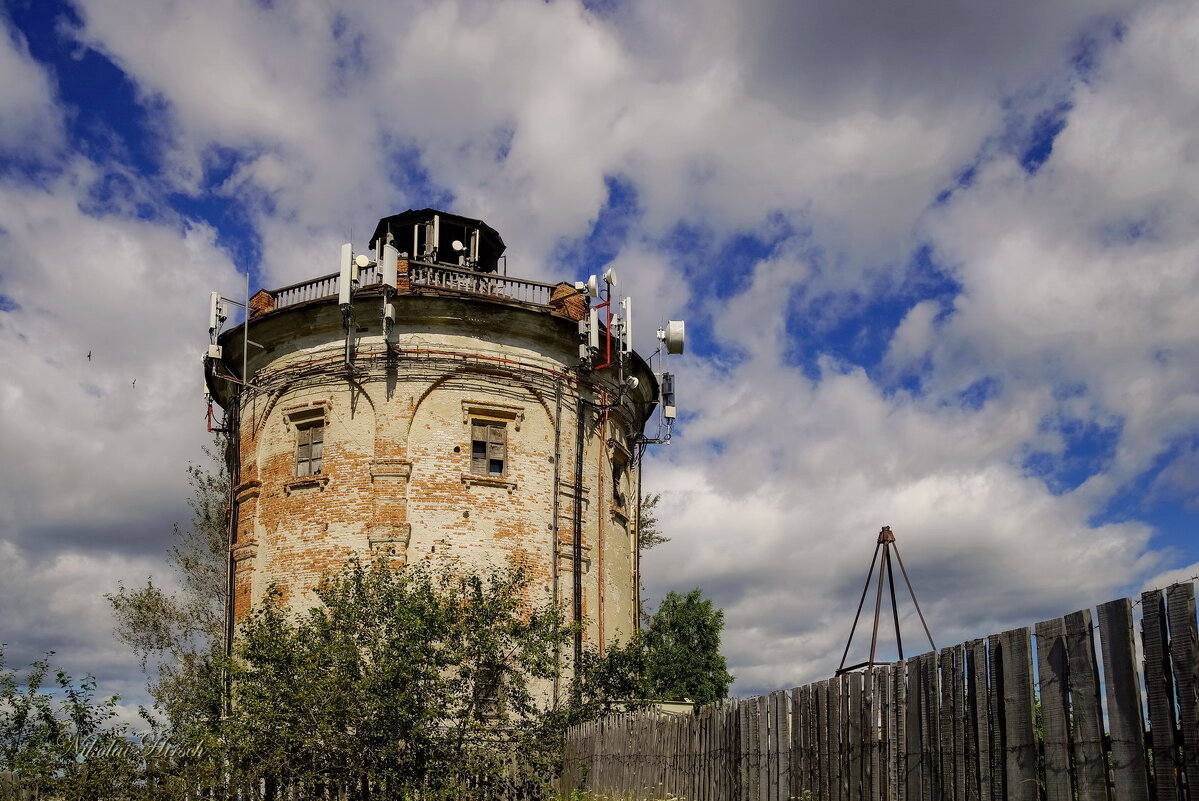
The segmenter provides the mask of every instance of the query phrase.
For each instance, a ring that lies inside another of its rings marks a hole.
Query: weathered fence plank
[[[923,721],[922,752],[924,788],[924,797],[933,801],[942,799],[942,776],[940,763],[939,686],[939,676],[935,651],[921,655],[921,668],[923,708]]]
[[[921,676],[922,670],[922,662],[918,656],[906,660],[906,695],[905,758],[905,794],[908,801],[923,801],[923,780],[922,737],[923,707],[925,703],[921,690],[923,683]]]
[[[770,727],[770,709],[768,696],[760,696],[755,700],[757,729],[758,773],[758,798],[762,801],[773,801],[771,790]]]
[[[805,789],[804,762],[806,755],[806,727],[802,724],[806,719],[806,711],[803,707],[804,688],[800,687],[790,690],[788,699],[790,714],[789,767],[787,791],[787,798],[800,798]]]
[[[990,679],[989,702],[991,724],[990,769],[992,794],[991,801],[1003,801],[1006,797],[1007,784],[1005,750],[1004,682],[999,636],[994,634],[987,637],[988,673]]]
[[[847,777],[848,781],[847,792],[847,801],[862,801],[861,774],[861,748],[862,734],[861,730],[862,674],[857,672],[846,675],[847,714],[846,725]]]
[[[938,664],[938,672],[940,684],[938,722],[940,736],[939,759],[942,788],[940,797],[946,801],[953,801],[955,744],[954,739],[954,707],[952,674],[953,666],[953,648],[942,648],[939,653]]]
[[[1117,799],[1132,801],[1146,801],[1148,797],[1147,763],[1145,751],[1140,684],[1136,669],[1131,601],[1120,599],[1100,605],[1098,611],[1110,734],[1113,789]]]
[[[1072,744],[1078,801],[1105,801],[1109,798],[1106,755],[1098,669],[1095,651],[1091,610],[1084,609],[1065,616],[1064,621],[1071,687],[1071,702],[1074,730]]]
[[[968,753],[966,724],[967,706],[965,687],[965,654],[964,645],[954,646],[953,653],[952,678],[953,688],[954,710],[953,720],[955,748],[954,761],[954,794],[957,801],[966,801],[966,758]]]
[[[765,711],[764,718],[767,722],[766,731],[766,785],[765,801],[779,801],[779,789],[778,785],[779,769],[779,724],[775,693],[773,693],[764,697]]]
[[[879,666],[874,668],[872,682],[870,721],[873,731],[870,766],[870,798],[882,801],[890,801],[890,797],[886,773],[888,762],[888,719],[891,703],[890,666]]]
[[[969,711],[967,722],[967,801],[981,801],[990,797],[989,746],[989,712],[987,702],[987,688],[985,642],[979,638],[966,643],[966,653],[968,677],[967,696]]]
[[[778,795],[779,801],[789,801],[791,795],[790,791],[791,759],[792,748],[791,743],[791,731],[790,694],[786,691],[779,691],[775,693],[777,713],[779,724],[778,749]]]
[[[1037,623],[1035,628],[1037,660],[1042,717],[1046,801],[1073,801],[1074,792],[1069,760],[1069,680],[1064,621],[1060,618]]]
[[[1170,651],[1179,708],[1179,719],[1181,724],[1182,764],[1191,799],[1199,798],[1199,633],[1197,629],[1195,591],[1193,583],[1186,582],[1173,585],[1167,589],[1168,613],[1171,646]]]
[[[830,799],[839,799],[839,801],[846,801],[847,791],[847,770],[845,769],[843,743],[843,694],[842,689],[843,683],[840,676],[829,680],[829,729],[830,769]]]
[[[1170,648],[1164,595],[1159,589],[1141,594],[1142,618],[1141,636],[1144,659],[1144,676],[1150,728],[1150,754],[1157,801],[1175,801],[1180,798],[1179,775],[1179,756],[1175,740],[1176,719],[1174,697],[1174,684],[1170,661]]]
[[[1003,670],[1004,737],[1005,741],[1007,798],[1013,801],[1037,801],[1037,750],[1034,725],[1034,701],[1032,683],[1031,642],[1028,628],[1020,628],[1001,633],[999,637]]]
[[[810,701],[812,719],[809,724],[809,729],[811,736],[809,744],[811,779],[811,788],[813,797],[828,798],[827,787],[823,782],[824,770],[826,766],[824,737],[822,724],[825,700],[823,695],[822,682],[811,686]]]
[[[616,798],[677,796],[692,801],[780,801],[806,797],[831,801],[993,801],[1010,798],[1016,801],[1169,801],[1199,798],[1199,627],[1196,619],[1194,586],[1184,583],[1163,592],[1144,593],[1141,631],[1134,631],[1131,601],[1124,599],[1100,606],[1098,616],[1104,671],[1101,684],[1090,609],[1036,624],[1036,652],[1027,627],[884,666],[750,699],[731,700],[679,716],[650,711],[620,714],[572,728],[564,748],[560,791],[579,789]],[[519,775],[494,788],[497,798],[523,798]],[[1034,732],[1034,654],[1044,734]],[[272,793],[272,785],[261,783],[237,790],[246,799]],[[1144,705],[1135,637],[1143,644]],[[303,790],[284,783],[274,795],[281,800]],[[348,789],[332,786],[320,790],[334,798]],[[1151,736],[1145,738],[1144,712],[1148,712]],[[1106,714],[1099,694],[1106,690]]]
[[[831,733],[830,709],[832,696],[830,687],[832,680],[817,682],[818,722],[817,729],[820,777],[818,798],[833,800],[836,792],[836,784],[831,778],[831,770],[835,767],[836,763],[832,755],[834,741]]]
[[[891,787],[891,796],[894,801],[906,801],[906,750],[905,746],[907,715],[907,706],[906,663],[898,662],[893,666],[891,679],[894,699],[892,751],[894,757],[889,774],[889,780]]]
[[[754,747],[756,739],[756,727],[753,720],[753,715],[755,707],[752,703],[742,702],[738,707],[740,723],[739,730],[741,758],[740,762],[741,768],[738,772],[741,777],[742,798],[748,801],[756,801],[758,797],[758,774]]]

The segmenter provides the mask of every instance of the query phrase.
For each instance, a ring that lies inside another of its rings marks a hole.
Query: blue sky
[[[331,271],[338,244],[352,235],[359,249],[380,216],[432,205],[489,221],[509,243],[509,272],[531,278],[578,279],[613,262],[637,305],[642,349],[660,319],[687,319],[689,352],[676,362],[682,415],[674,442],[652,453],[645,484],[663,493],[662,524],[672,541],[645,557],[650,596],[700,586],[726,610],[728,658],[742,694],[823,677],[835,666],[879,525],[892,525],[939,642],[1034,622],[1199,570],[1199,87],[1192,64],[1199,17],[1193,3],[1015,2],[985,9],[932,0],[882,10],[870,3],[716,2],[579,2],[269,3],[223,0],[204,6],[124,0],[6,0],[0,21],[0,311],[0,433],[7,455],[0,485],[0,636],[19,663],[47,648],[133,699],[141,682],[109,631],[101,593],[161,571],[172,521],[186,518],[185,464],[202,458],[204,413],[199,359],[208,291],[284,284]]]

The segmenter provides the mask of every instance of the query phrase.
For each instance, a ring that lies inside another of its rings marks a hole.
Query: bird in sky
[[[135,378],[132,382],[132,386],[135,387],[136,385],[136,380]]]
[[[92,357],[92,351],[89,350],[88,354],[87,355],[87,360],[90,361],[91,361]]]

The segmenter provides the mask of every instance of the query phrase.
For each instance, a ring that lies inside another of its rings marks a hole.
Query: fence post
[[[1074,791],[1069,762],[1069,707],[1067,695],[1070,683],[1064,621],[1059,618],[1036,624],[1036,647],[1044,736],[1044,750],[1046,793],[1046,801],[1073,801]]]
[[[1171,644],[1171,656],[1179,702],[1182,742],[1182,764],[1192,800],[1199,796],[1199,632],[1197,628],[1195,590],[1191,581],[1170,586],[1167,591]]]
[[[954,738],[954,714],[953,649],[947,647],[940,649],[938,671],[940,680],[938,724],[940,737],[939,766],[942,779],[942,798],[952,801],[954,797],[955,779],[955,758],[957,747]]]
[[[1113,784],[1116,798],[1122,801],[1149,801],[1140,685],[1135,663],[1131,602],[1126,598],[1108,602],[1099,606],[1098,611],[1110,732]]]
[[[1038,801],[1037,774],[1037,751],[1034,729],[1034,713],[1030,635],[1027,627],[1000,633],[1003,682],[1007,797],[1015,801]]]
[[[1107,763],[1104,742],[1103,716],[1099,691],[1098,669],[1095,652],[1092,619],[1090,609],[1084,609],[1064,617],[1070,679],[1074,730],[1073,748],[1078,801],[1108,801]]]
[[[912,657],[905,662],[906,673],[905,775],[904,780],[907,801],[922,801],[925,797],[922,789],[925,783],[922,754],[924,707],[927,701],[923,696],[922,687],[923,660],[919,657]]]
[[[1174,699],[1174,685],[1170,662],[1170,650],[1164,597],[1160,590],[1151,590],[1141,595],[1142,619],[1141,635],[1144,658],[1144,675],[1149,717],[1153,774],[1158,801],[1175,801],[1180,798],[1178,752],[1175,741],[1176,721]]]

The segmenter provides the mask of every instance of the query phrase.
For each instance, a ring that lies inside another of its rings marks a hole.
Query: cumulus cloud
[[[605,202],[605,175],[626,175],[644,199],[646,227],[661,234],[683,217],[729,232],[758,226],[763,216],[778,211],[807,218],[860,268],[905,242],[925,202],[994,134],[1007,96],[1050,81],[1070,57],[1072,46],[1120,9],[1119,3],[1026,4],[1001,14],[958,13],[952,4],[925,2],[916,14],[882,14],[862,3],[834,13],[779,3],[753,4],[739,11],[658,3],[625,7],[606,18],[571,3],[353,4],[336,12],[314,3],[275,5],[226,1],[200,21],[168,3],[142,14],[136,31],[125,24],[133,7],[125,0],[84,0],[81,40],[104,51],[133,76],[142,92],[166,101],[178,147],[177,169],[194,179],[214,145],[244,153],[239,179],[262,195],[263,207],[291,221],[290,235],[312,231],[341,236],[352,223],[367,231],[381,205],[406,203],[413,195],[395,173],[395,161],[417,154],[417,164],[468,213],[484,217],[507,233],[535,275],[557,239],[582,234]],[[287,260],[269,264],[279,278],[295,278]],[[827,275],[832,284],[844,285],[845,269]],[[258,219],[270,229],[274,213]]]
[[[1009,384],[1071,386],[1074,407],[1080,394],[1093,405],[1095,417],[1110,416],[1122,429],[1109,478],[1101,488],[1108,491],[1138,474],[1174,439],[1194,433],[1199,400],[1199,381],[1188,367],[1199,355],[1199,332],[1192,323],[1199,311],[1199,193],[1199,138],[1195,133],[1199,110],[1184,45],[1199,36],[1199,20],[1183,6],[1161,6],[1140,14],[1091,82],[1077,87],[1065,129],[1054,143],[1052,157],[1032,176],[1011,159],[998,158],[979,173],[976,183],[929,216],[929,231],[962,288],[929,349],[943,391],[961,390],[986,369],[1002,373]],[[1151,106],[1145,99],[1149,83],[1157,86]]]
[[[204,387],[198,368],[206,317],[205,299],[210,288],[236,289],[239,283],[226,255],[214,246],[214,232],[205,226],[177,221],[175,225],[80,211],[97,176],[95,166],[79,160],[46,187],[0,183],[0,278],[0,292],[6,300],[0,315],[0,436],[8,456],[0,485],[0,541],[5,632],[10,664],[22,666],[45,650],[58,650],[57,662],[76,674],[91,672],[105,680],[106,691],[140,698],[140,678],[128,654],[111,639],[112,620],[101,594],[115,590],[118,580],[136,584],[152,573],[162,576],[172,523],[186,517],[187,463],[204,460]]]
[[[676,361],[682,413],[672,445],[652,452],[644,480],[658,491],[668,542],[644,560],[650,595],[699,585],[728,610],[727,651],[742,693],[820,677],[836,666],[879,526],[892,525],[939,645],[1111,598],[1182,557],[1161,548],[1149,523],[1101,515],[1111,497],[1165,461],[1152,497],[1194,499],[1189,473],[1199,412],[1196,360],[1199,87],[1191,62],[1199,36],[1199,14],[1185,2],[1015,2],[993,10],[931,0],[884,10],[873,4],[615,2],[594,11],[577,2],[283,3],[219,0],[198,14],[187,4],[77,0],[78,23],[61,34],[110,58],[136,89],[159,162],[156,174],[75,157],[42,185],[0,180],[0,351],[10,369],[0,381],[0,437],[26,460],[0,484],[0,531],[15,560],[58,591],[140,574],[185,495],[183,467],[203,443],[197,346],[207,291],[241,289],[217,227],[170,208],[171,196],[230,205],[262,247],[261,282],[275,286],[332,271],[336,245],[394,210],[434,204],[488,220],[509,241],[514,275],[559,279],[613,257],[637,309],[639,349],[650,351],[653,323],[686,315],[692,352]],[[0,149],[61,140],[62,108],[49,70],[33,61],[18,30],[0,40]],[[80,654],[101,646],[96,622],[70,604],[24,613],[23,624],[62,628]],[[1102,441],[1079,477],[1063,478],[1082,431]],[[877,355],[864,355],[856,339],[878,341]],[[909,611],[904,633],[920,642]]]
[[[1092,525],[1090,505],[1079,495],[1052,496],[1040,480],[1026,475],[1015,458],[1053,399],[1048,395],[1001,399],[980,409],[948,409],[937,402],[884,393],[862,370],[829,363],[819,383],[787,369],[769,348],[726,371],[696,360],[686,365],[687,391],[679,403],[692,415],[669,453],[659,453],[646,473],[652,488],[664,492],[663,515],[671,541],[645,558],[643,568],[655,598],[671,588],[703,586],[726,610],[733,661],[739,668],[739,687],[759,689],[821,678],[836,667],[880,526],[892,526],[935,639],[941,646],[1105,599],[1133,577],[1153,568],[1160,558],[1146,551],[1150,528],[1138,523]],[[905,591],[908,615],[903,625],[907,655],[928,646]],[[757,306],[762,320],[778,319],[773,300]],[[752,285],[737,301],[749,301],[757,291]],[[739,336],[752,337],[750,326],[741,326]]]
[[[1199,562],[1182,567],[1174,568],[1157,574],[1145,580],[1140,588],[1142,592],[1156,589],[1164,589],[1174,584],[1190,582],[1194,582],[1199,574]]]
[[[60,113],[54,102],[54,94],[50,81],[43,68],[30,56],[25,38],[10,26],[5,18],[0,14],[0,73],[6,77],[0,88],[0,153],[44,156],[60,143],[62,123]]]

